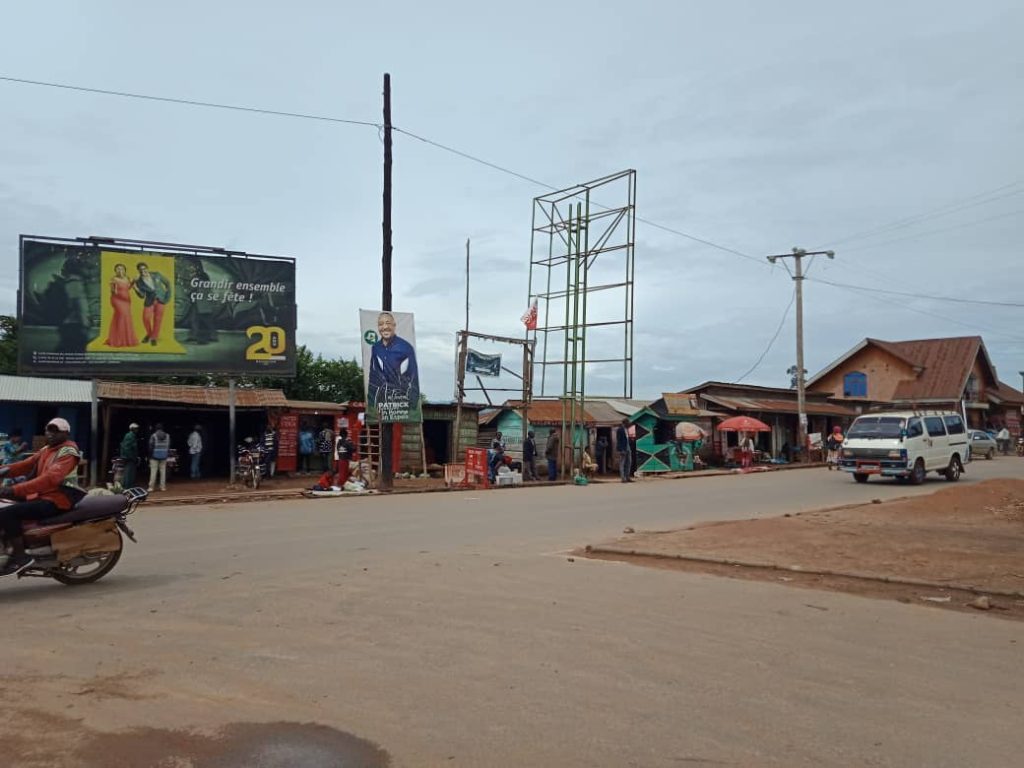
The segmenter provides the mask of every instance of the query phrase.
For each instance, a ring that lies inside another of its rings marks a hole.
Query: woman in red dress
[[[108,337],[105,344],[110,347],[130,347],[138,345],[138,340],[132,323],[130,293],[133,284],[127,277],[127,267],[123,264],[116,264],[115,269],[115,275],[111,281],[111,304],[113,311]]]

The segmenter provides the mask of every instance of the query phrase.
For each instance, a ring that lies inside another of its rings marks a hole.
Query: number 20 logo
[[[245,356],[246,360],[263,361],[282,359],[287,347],[285,331],[281,327],[251,326],[246,329],[246,337],[253,340],[246,350]]]

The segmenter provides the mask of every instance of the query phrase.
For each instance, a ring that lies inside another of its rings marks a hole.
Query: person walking
[[[190,458],[190,479],[197,480],[201,478],[200,469],[200,462],[203,449],[203,444],[200,425],[196,424],[187,439],[187,445]]]
[[[149,440],[149,458],[150,474],[148,489],[152,493],[159,479],[159,491],[166,491],[166,469],[171,443],[169,435],[165,432],[161,423],[157,423],[153,434]]]
[[[616,442],[615,447],[619,455],[620,480],[624,483],[633,481],[631,474],[632,454],[628,430],[629,422],[625,417],[616,429],[615,438]]]
[[[325,472],[331,471],[332,467],[332,459],[334,451],[334,444],[335,436],[333,431],[329,425],[325,423],[319,432],[317,438],[317,450],[321,458],[321,470]]]
[[[356,450],[353,441],[349,438],[348,429],[342,426],[339,430],[335,445],[335,457],[337,468],[337,485],[343,488],[350,476],[350,463],[355,458]]]
[[[595,449],[595,455],[597,466],[597,471],[599,475],[605,475],[607,468],[607,455],[609,444],[606,436],[602,435],[597,438]]]
[[[523,446],[523,470],[525,480],[531,481],[538,481],[536,466],[537,448],[534,431],[530,430],[527,433],[527,438]]]
[[[133,422],[124,436],[120,444],[119,453],[124,462],[121,486],[126,489],[134,486],[138,467],[139,455],[138,435],[139,425]]]
[[[304,425],[299,434],[300,474],[308,474],[310,471],[310,457],[314,453],[316,441],[313,430],[308,425]]]
[[[262,441],[262,450],[263,460],[267,468],[267,477],[272,478],[275,476],[278,450],[279,444],[277,432],[272,424],[267,424]]]
[[[839,455],[844,441],[844,437],[841,427],[836,425],[829,436],[826,443],[827,451],[827,464],[828,470],[838,469]]]
[[[1004,426],[997,434],[997,441],[1003,454],[1007,455],[1009,452],[1011,435],[1007,428]]]
[[[548,436],[546,444],[545,457],[547,461],[548,473],[548,480],[553,482],[557,479],[558,471],[558,463],[560,448],[560,437],[556,428],[552,428]]]
[[[754,449],[754,441],[748,433],[744,433],[740,442],[741,464],[741,468],[745,469],[749,469],[752,464]]]

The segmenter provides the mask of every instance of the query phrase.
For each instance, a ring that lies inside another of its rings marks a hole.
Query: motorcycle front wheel
[[[123,539],[118,531],[119,546],[117,550],[93,556],[76,558],[72,563],[62,564],[50,570],[47,574],[60,583],[70,586],[74,586],[92,583],[100,579],[112,570],[119,561],[123,548]]]

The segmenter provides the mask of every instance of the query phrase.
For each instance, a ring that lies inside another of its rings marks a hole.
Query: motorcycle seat
[[[59,515],[46,519],[43,523],[48,526],[112,517],[126,510],[129,503],[127,498],[121,494],[112,495],[94,495],[86,496],[70,510]]]

